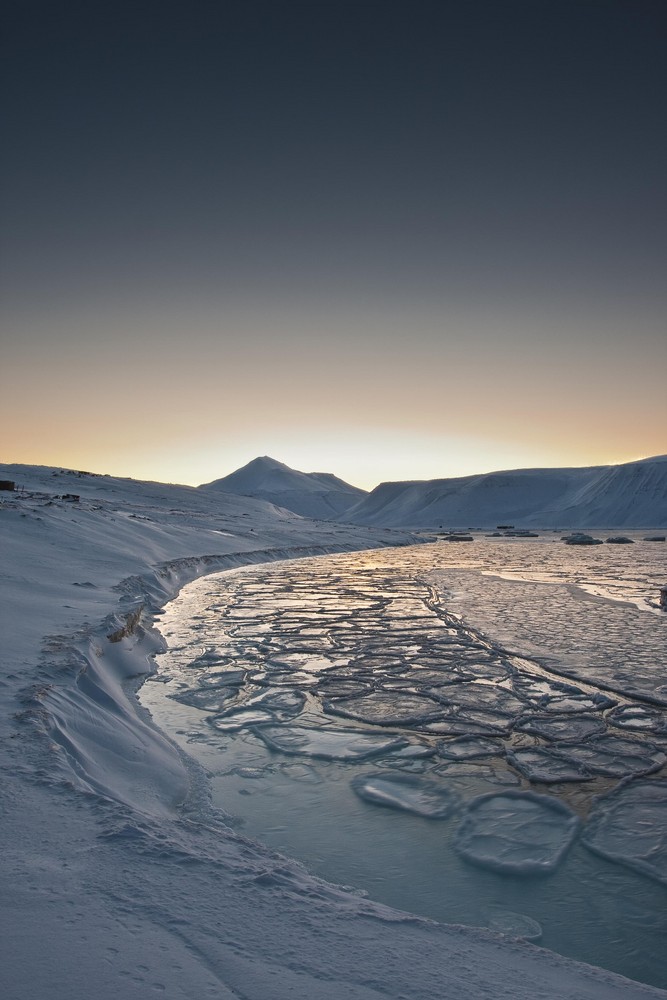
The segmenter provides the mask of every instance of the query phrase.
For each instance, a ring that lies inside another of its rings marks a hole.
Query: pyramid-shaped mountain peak
[[[232,493],[263,499],[301,515],[318,519],[329,519],[337,517],[367,494],[329,473],[306,473],[296,470],[268,456],[261,456],[227,476],[199,487],[206,490]]]

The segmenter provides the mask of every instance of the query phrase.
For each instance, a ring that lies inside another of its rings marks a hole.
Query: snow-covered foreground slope
[[[382,526],[422,528],[479,526],[488,527],[507,522],[521,526],[556,527],[616,527],[620,528],[663,527],[667,525],[667,455],[622,465],[584,468],[516,470],[449,479],[414,482],[383,483],[340,517],[352,523]]]
[[[351,485],[329,473],[305,473],[294,470],[284,464],[265,456],[255,459],[242,468],[224,478],[202,485],[199,489],[208,492],[223,492],[262,499],[280,506],[305,517],[313,518],[334,519],[360,500],[366,495],[365,491]]]
[[[175,487],[4,465],[0,475],[26,486],[24,494],[0,494],[3,638],[0,727],[3,779],[0,789],[1,845],[0,991],[7,1000],[105,1000],[163,995],[170,998],[214,997],[223,1000],[331,1000],[529,998],[658,998],[667,994],[531,947],[470,929],[443,926],[395,912],[311,877],[297,864],[241,837],[210,807],[206,774],[158,731],[136,702],[135,691],[153,667],[152,654],[162,643],[151,619],[187,580],[211,570],[264,559],[404,541],[404,535],[291,519],[266,503]],[[56,499],[63,494],[79,494],[80,500]]]

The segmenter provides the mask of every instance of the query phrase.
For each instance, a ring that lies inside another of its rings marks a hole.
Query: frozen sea
[[[658,588],[667,582],[667,546],[631,532],[632,545],[566,546],[554,532],[535,538],[476,537],[472,543],[444,542],[251,566],[210,576],[188,586],[158,620],[169,650],[158,658],[158,675],[140,694],[158,724],[209,771],[213,800],[242,832],[304,863],[314,873],[396,907],[446,922],[488,927],[654,985],[667,988],[667,766],[667,615],[657,607]]]

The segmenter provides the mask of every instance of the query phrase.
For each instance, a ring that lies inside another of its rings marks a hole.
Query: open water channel
[[[140,697],[159,725],[202,763],[210,774],[214,802],[243,833],[303,862],[312,873],[399,908],[442,921],[488,927],[661,987],[667,987],[664,945],[667,916],[667,615],[656,607],[658,588],[667,582],[667,545],[634,538],[634,544],[570,547],[549,533],[535,539],[477,537],[473,543],[438,543],[257,565],[210,576],[187,586],[159,620],[169,650],[158,658],[157,683],[145,684]]]

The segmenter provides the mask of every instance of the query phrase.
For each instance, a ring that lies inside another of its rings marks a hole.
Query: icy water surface
[[[548,535],[538,539],[477,539],[471,543],[441,543],[256,566],[208,577],[188,587],[159,620],[170,651],[160,658],[158,681],[143,688],[142,699],[157,720],[211,771],[214,800],[244,832],[304,862],[316,874],[366,892],[374,899],[440,920],[489,927],[666,988],[667,962],[663,956],[667,897],[667,616],[648,603],[667,579],[667,546],[646,542],[575,549]]]

